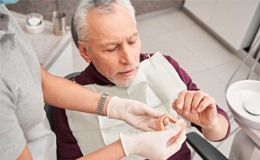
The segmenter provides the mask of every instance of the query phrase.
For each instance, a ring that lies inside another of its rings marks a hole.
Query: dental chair
[[[204,138],[199,135],[198,133],[194,132],[189,132],[191,133],[187,133],[187,141],[188,143],[197,154],[204,160],[228,160],[223,154],[212,145]],[[44,107],[48,119],[51,127],[52,128],[53,124],[52,126],[53,119],[52,121],[53,106],[46,104]],[[73,40],[76,46],[78,47],[77,41],[78,43],[78,37],[74,24],[73,18],[72,17],[71,24],[71,32]],[[72,80],[81,72],[77,72],[69,74],[65,78]]]

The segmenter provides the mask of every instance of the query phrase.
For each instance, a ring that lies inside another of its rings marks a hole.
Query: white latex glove
[[[151,160],[164,160],[168,158],[179,150],[181,147],[186,138],[186,130],[178,125],[175,125],[171,128],[163,131],[145,132],[138,134],[133,134],[125,135],[121,133],[120,134],[121,142],[125,152],[126,156],[132,155],[138,155]],[[171,143],[169,144],[170,139],[175,136],[177,136],[175,140]]]
[[[156,130],[156,119],[165,113],[162,112],[152,108],[141,102],[135,100],[127,99],[123,99],[115,96],[111,98],[108,104],[107,109],[107,117],[110,118],[119,119],[124,121],[136,128],[143,131],[152,131]]]

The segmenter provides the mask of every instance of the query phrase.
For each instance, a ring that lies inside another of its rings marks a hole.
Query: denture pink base
[[[163,125],[164,120],[168,118],[170,122],[175,124],[177,121],[178,120],[174,118],[169,115],[163,114],[165,115],[160,116],[157,120],[156,123],[157,129],[158,131],[162,131],[166,129],[165,128],[164,123]],[[171,138],[169,143],[171,143],[175,141],[177,139],[178,135],[175,136]]]

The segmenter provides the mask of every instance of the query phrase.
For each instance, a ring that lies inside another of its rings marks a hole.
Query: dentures
[[[172,123],[174,123],[174,125],[177,121],[178,120],[174,118],[169,115],[163,114],[165,115],[160,116],[157,120],[156,123],[157,129],[158,131],[162,131],[165,130],[165,127],[163,122],[167,119]],[[175,141],[178,137],[182,130],[186,128],[186,123],[183,122],[183,123],[178,124],[181,128],[180,132],[178,134],[174,136],[169,140],[169,144],[170,144]]]

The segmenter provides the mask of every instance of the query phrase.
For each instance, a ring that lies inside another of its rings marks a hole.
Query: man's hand
[[[174,100],[172,107],[176,112],[184,118],[191,122],[192,122],[202,127],[209,128],[213,127],[212,128],[216,126],[218,122],[217,111],[215,102],[214,98],[200,91],[182,91],[178,96],[178,98]]]
[[[109,118],[113,118],[122,120],[126,122],[132,126],[140,130],[145,131],[152,131],[156,130],[156,119],[160,116],[164,114],[164,113],[150,107],[145,104],[135,100],[128,99],[124,99],[117,97],[112,97],[109,102],[107,108],[107,117]]]

